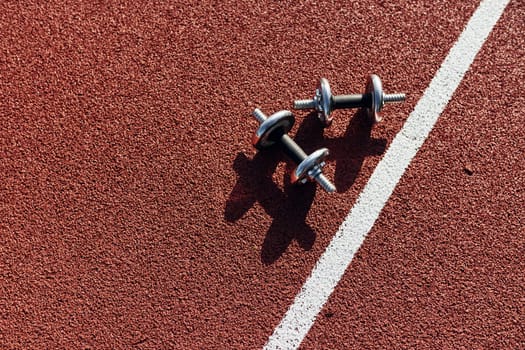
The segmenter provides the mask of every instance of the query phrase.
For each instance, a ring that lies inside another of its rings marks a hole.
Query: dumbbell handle
[[[300,164],[304,160],[306,159],[307,155],[297,144],[288,134],[283,134],[280,138],[280,144],[282,149],[284,153],[292,159],[296,164]]]
[[[367,93],[368,94],[360,94],[344,95],[332,96],[332,109],[356,108],[367,107],[371,105],[371,94]]]

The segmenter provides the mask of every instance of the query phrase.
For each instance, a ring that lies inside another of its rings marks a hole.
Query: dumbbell
[[[259,121],[260,125],[254,134],[252,140],[254,147],[260,150],[271,146],[275,144],[279,144],[284,153],[288,155],[297,166],[293,172],[291,178],[291,183],[305,183],[309,180],[315,180],[328,192],[334,192],[337,188],[322,174],[322,169],[325,164],[324,160],[329,154],[329,150],[325,148],[317,150],[308,156],[287,133],[293,127],[295,120],[294,116],[290,111],[284,110],[277,112],[268,118],[260,109],[256,108],[252,114]]]
[[[321,78],[314,95],[313,99],[307,100],[296,100],[293,104],[294,109],[314,109],[318,111],[318,117],[324,125],[326,127],[330,126],[332,121],[331,112],[336,109],[353,108],[365,108],[368,116],[373,123],[380,122],[382,119],[379,113],[386,103],[401,102],[405,100],[407,96],[403,93],[389,94],[384,94],[380,78],[376,75],[372,74],[368,78],[364,94],[344,95],[333,96],[327,79]]]

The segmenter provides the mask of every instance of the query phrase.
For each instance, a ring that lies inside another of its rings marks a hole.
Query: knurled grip
[[[284,153],[292,159],[296,164],[300,164],[305,158],[306,160],[307,155],[289,135],[283,134],[280,138],[281,147]]]
[[[370,105],[371,103],[371,94],[353,94],[351,95],[342,95],[332,96],[332,109],[358,108]]]

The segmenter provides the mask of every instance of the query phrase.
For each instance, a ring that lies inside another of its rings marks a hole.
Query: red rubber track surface
[[[260,349],[283,316],[378,163],[479,3],[434,1],[367,2],[349,1],[298,2],[294,1],[176,2],[160,5],[137,1],[118,5],[62,3],[0,3],[0,347],[7,349],[75,348],[82,349]],[[416,348],[525,348],[525,302],[524,259],[525,177],[523,120],[525,56],[525,6],[518,0],[511,2],[424,145],[405,174],[346,273],[301,346],[305,349]],[[293,99],[310,97],[319,77],[327,77],[335,94],[359,93],[371,72],[380,75],[386,92],[406,92],[407,102],[384,107],[384,121],[372,128],[357,111],[335,111],[333,127],[323,130],[313,113],[299,112],[291,134],[307,153],[324,146],[332,151],[324,171],[339,190],[329,195],[314,184],[297,187],[289,184],[290,161],[276,149],[256,153],[249,141],[258,123],[249,115],[256,106],[268,114],[291,107]]]

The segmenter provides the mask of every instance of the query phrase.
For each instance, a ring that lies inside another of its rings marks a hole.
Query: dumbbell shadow
[[[294,166],[277,146],[258,152],[251,161],[244,153],[239,153],[234,161],[233,166],[239,177],[226,203],[225,219],[232,223],[239,219],[258,201],[269,216],[274,219],[265,236],[261,251],[261,261],[265,264],[271,264],[280,258],[292,241],[296,240],[300,247],[305,250],[311,250],[316,238],[316,232],[305,222],[316,194],[317,184],[312,182],[302,185],[291,184],[289,175]],[[366,156],[383,154],[387,140],[370,138],[372,126],[364,111],[358,111],[351,120],[343,137],[325,139],[323,129],[315,113],[310,113],[302,122],[294,138],[304,149],[307,154],[320,147],[326,147],[331,151],[327,162],[336,161],[335,182],[338,192],[345,192],[354,182]],[[282,191],[274,182],[272,176],[281,160],[287,163],[287,170]]]
[[[329,139],[326,140],[327,147],[334,150],[333,155],[336,162],[335,182],[340,192],[345,192],[353,185],[362,167],[365,158],[369,156],[375,156],[383,154],[386,148],[387,142],[385,138],[372,138],[371,133],[374,123],[364,109],[358,109],[351,119],[343,136],[339,138]]]
[[[281,160],[281,156],[276,152],[257,152],[251,161],[244,153],[238,153],[234,161],[233,166],[238,175],[238,179],[226,203],[225,215],[225,219],[230,222],[234,222],[240,219],[258,200],[266,211],[272,218],[277,214],[278,208],[276,205],[286,200],[286,196],[278,186],[273,181],[272,176],[278,164]]]
[[[315,232],[305,222],[309,210],[314,199],[317,185],[311,182],[301,186],[290,184],[287,173],[283,190],[273,182],[272,175],[280,161],[289,161],[277,150],[268,149],[257,153],[252,160],[242,153],[238,154],[234,162],[234,168],[239,176],[238,180],[232,191],[226,204],[225,217],[227,221],[234,222],[240,219],[255,203],[259,202],[269,216],[273,218],[272,223],[265,236],[261,251],[261,261],[265,264],[270,264],[274,262],[284,253],[291,242],[295,239],[303,249],[310,250],[315,240]]]
[[[261,250],[261,261],[265,264],[270,264],[279,259],[293,240],[296,240],[299,246],[306,251],[311,250],[316,238],[316,233],[306,222],[306,218],[313,202],[318,184],[312,182],[299,186],[291,183],[285,179],[285,192],[287,197],[280,209],[273,218],[273,222],[267,232]],[[289,165],[289,172],[293,168]]]
[[[296,240],[300,247],[305,250],[310,250],[315,241],[316,233],[306,222],[306,218],[313,202],[318,185],[314,182],[310,182],[303,185],[298,185],[290,183],[290,174],[295,166],[277,146],[257,152],[252,161],[242,153],[238,153],[233,166],[239,177],[237,182],[232,191],[226,204],[225,219],[231,222],[236,221],[242,217],[257,201],[273,219],[264,239],[261,251],[261,261],[265,264],[270,264],[276,261],[286,250],[292,241]],[[282,190],[272,181],[272,176],[281,161],[287,162],[287,169]],[[312,123],[300,124],[296,137],[303,135],[310,135],[314,132],[323,134],[319,126]]]

